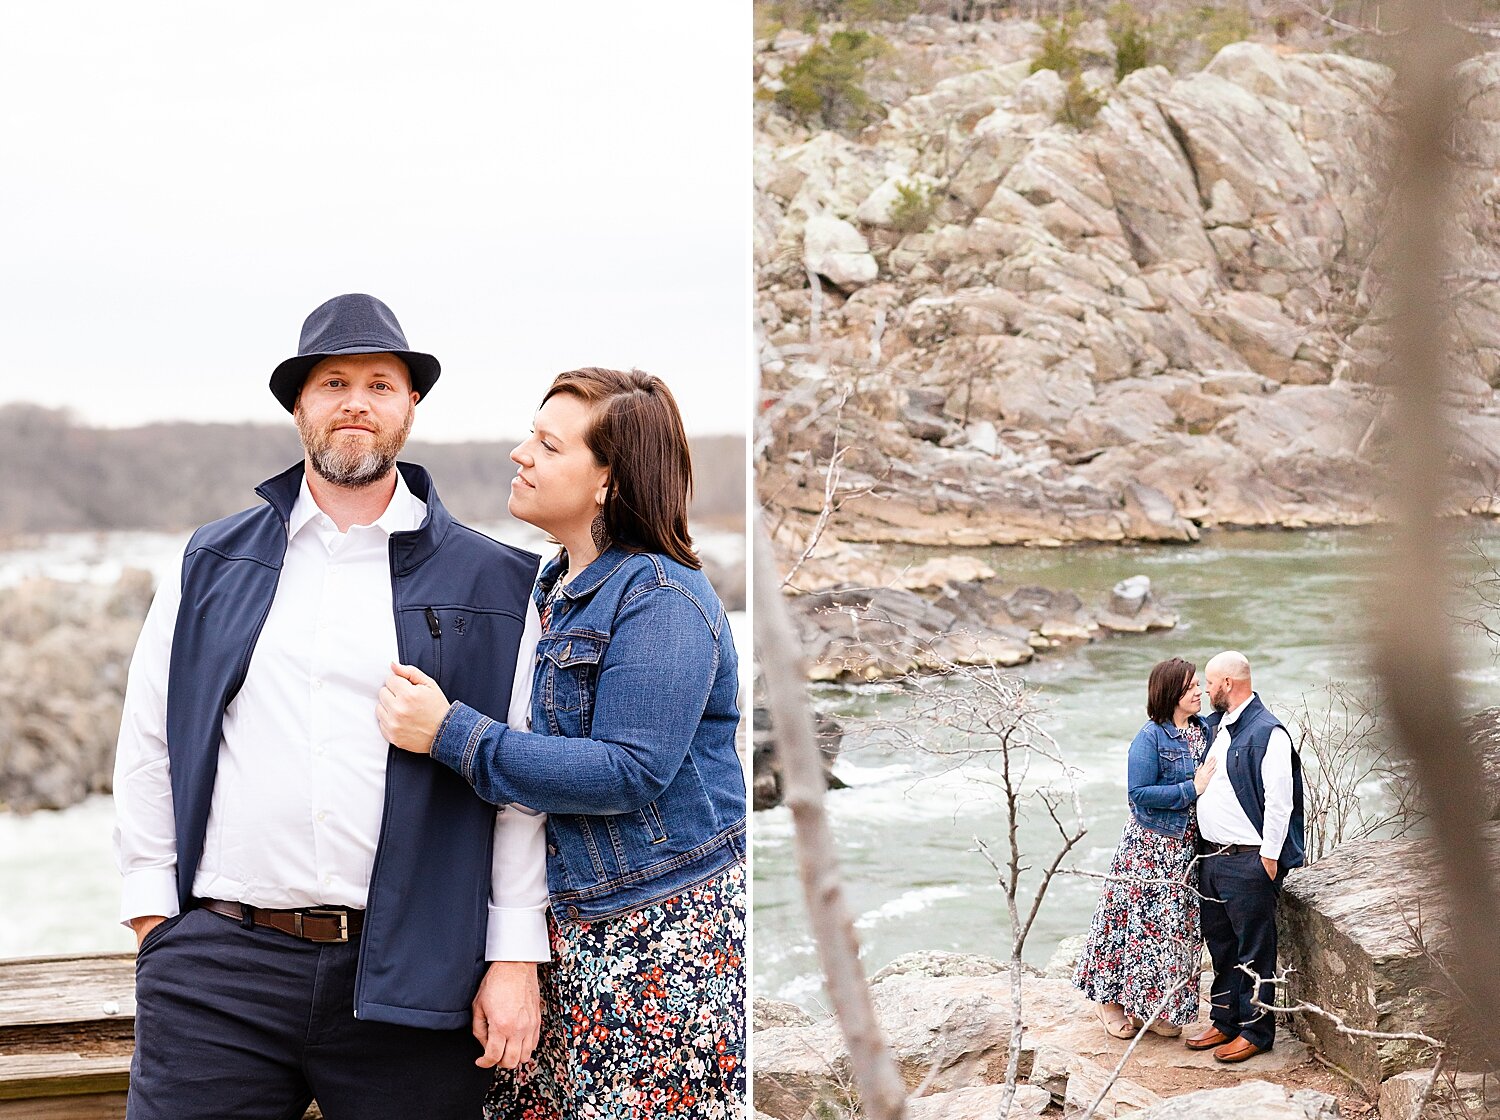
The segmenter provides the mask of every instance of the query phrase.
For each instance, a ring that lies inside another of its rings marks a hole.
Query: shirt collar
[[[379,518],[366,528],[376,528],[388,536],[396,532],[415,530],[420,527],[426,515],[426,504],[411,492],[401,472],[397,470],[395,490],[389,503]],[[305,474],[300,484],[299,492],[288,520],[288,535],[291,539],[310,522],[324,515],[311,493]]]
[[[1236,722],[1240,715],[1250,702],[1256,698],[1256,693],[1252,692],[1250,696],[1233,709],[1226,713],[1221,721],[1221,726],[1227,726]]]

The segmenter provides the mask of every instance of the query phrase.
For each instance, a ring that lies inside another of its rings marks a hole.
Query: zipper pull
[[[425,615],[431,636],[435,639],[441,639],[441,630],[439,620],[433,608],[427,607],[425,610]]]

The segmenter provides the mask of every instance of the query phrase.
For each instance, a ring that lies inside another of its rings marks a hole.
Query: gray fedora
[[[296,400],[310,370],[320,361],[330,356],[351,354],[390,353],[402,359],[407,365],[413,389],[424,398],[440,375],[440,363],[433,355],[410,350],[399,322],[389,308],[380,300],[366,294],[345,294],[330,299],[312,312],[302,326],[297,355],[280,363],[270,377],[270,390],[288,412],[294,411]]]

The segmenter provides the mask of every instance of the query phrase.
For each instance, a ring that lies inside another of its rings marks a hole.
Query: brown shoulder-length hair
[[[1195,664],[1176,657],[1158,663],[1151,671],[1148,682],[1147,714],[1150,719],[1158,724],[1167,725],[1173,723],[1173,715],[1178,702],[1196,677]]]
[[[661,553],[693,569],[702,568],[688,532],[687,509],[692,489],[692,470],[688,440],[676,402],[663,380],[639,370],[623,371],[588,366],[557,375],[541,403],[560,393],[572,394],[590,406],[591,420],[584,437],[597,462],[609,470],[608,492],[603,507],[606,529],[611,540],[628,548]]]

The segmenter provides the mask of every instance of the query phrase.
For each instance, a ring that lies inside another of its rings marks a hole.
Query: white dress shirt
[[[1197,801],[1198,829],[1205,840],[1215,844],[1256,844],[1264,858],[1278,860],[1288,831],[1292,807],[1291,739],[1285,728],[1278,727],[1272,731],[1262,765],[1262,779],[1265,795],[1263,835],[1256,830],[1243,809],[1229,779],[1226,762],[1231,728],[1249,702],[1249,698],[1222,717],[1207,757],[1215,760],[1216,768],[1203,794]]]
[[[305,479],[287,525],[289,542],[277,589],[240,690],[227,708],[203,850],[193,881],[193,895],[279,909],[325,905],[364,908],[382,819],[389,746],[375,721],[376,696],[397,656],[388,545],[390,533],[420,528],[427,510],[398,473],[395,493],[380,519],[341,533],[313,499]],[[131,662],[114,773],[117,860],[124,879],[121,918],[177,914],[176,845],[165,728],[168,668],[181,591],[180,569],[159,585]],[[486,955],[489,960],[547,961],[544,815],[512,806],[496,815]],[[508,722],[517,729],[529,729],[530,694],[540,622],[531,604],[518,654]]]

